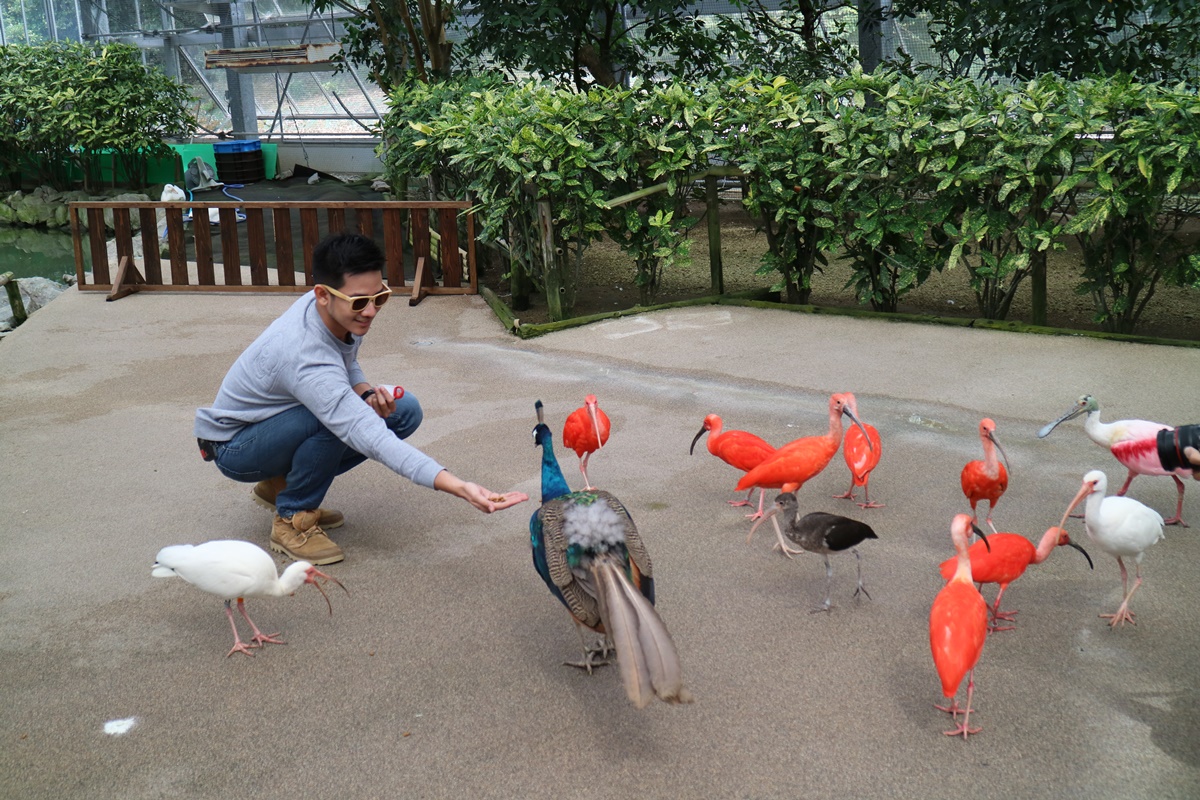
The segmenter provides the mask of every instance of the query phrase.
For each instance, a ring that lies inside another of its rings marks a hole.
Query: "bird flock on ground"
[[[982,419],[977,428],[984,458],[967,462],[960,474],[961,487],[972,513],[954,514],[949,525],[953,556],[939,564],[945,584],[932,601],[929,620],[930,649],[946,705],[934,705],[952,716],[954,727],[945,734],[965,738],[981,730],[969,725],[975,686],[974,671],[989,635],[1014,629],[1016,611],[1000,609],[1006,589],[1032,565],[1043,563],[1058,546],[1078,549],[1092,568],[1092,556],[1069,536],[1065,527],[1073,509],[1083,503],[1085,529],[1092,544],[1116,558],[1122,579],[1123,601],[1113,614],[1101,614],[1112,630],[1136,621],[1129,602],[1142,583],[1141,564],[1146,550],[1162,538],[1164,524],[1182,524],[1183,480],[1191,471],[1163,469],[1156,456],[1155,437],[1169,426],[1137,419],[1101,424],[1097,400],[1085,394],[1069,410],[1037,432],[1044,439],[1060,424],[1086,413],[1085,432],[1129,470],[1127,479],[1115,496],[1106,496],[1107,478],[1101,470],[1089,470],[1058,525],[1048,529],[1036,545],[1022,535],[997,530],[991,517],[1009,484],[1009,463],[991,418]],[[588,671],[615,662],[629,700],[640,709],[656,698],[673,705],[694,701],[684,684],[679,653],[663,619],[656,610],[654,573],[648,550],[627,508],[610,492],[593,487],[587,473],[588,459],[607,443],[613,426],[594,395],[587,395],[584,405],[566,417],[561,444],[576,453],[585,488],[571,492],[554,452],[553,437],[540,400],[535,403],[534,443],[540,450],[541,503],[529,520],[531,553],[536,572],[571,617],[580,635],[582,659],[568,664]],[[870,597],[863,579],[860,545],[879,536],[863,521],[821,511],[802,513],[798,491],[828,467],[840,447],[850,474],[850,489],[834,498],[852,500],[864,511],[885,506],[870,499],[869,480],[883,453],[880,431],[860,419],[855,395],[837,392],[829,398],[829,425],[826,434],[802,437],[776,448],[763,438],[743,430],[725,430],[721,416],[708,413],[688,452],[705,436],[708,452],[743,473],[734,490],[746,498],[727,501],[732,506],[754,507],[753,491],[759,489],[757,510],[745,515],[752,523],[746,541],[769,519],[777,535],[774,547],[789,558],[803,552],[820,554],[826,567],[826,598],[812,613],[833,613],[831,555],[848,551],[856,558],[857,584],[853,597]],[[319,581],[340,582],[304,562],[293,563],[278,575],[271,555],[246,541],[214,541],[203,544],[167,546],[159,552],[151,573],[158,577],[176,576],[222,598],[235,641],[227,656],[280,641],[277,634],[263,634],[245,612],[244,597],[289,595],[305,584],[314,584],[330,603]],[[1124,495],[1136,475],[1172,475],[1180,492],[1175,514],[1171,519]],[[233,601],[253,632],[248,643],[240,639],[231,608]],[[980,591],[986,582],[999,586],[990,606]],[[978,524],[978,503],[987,500],[986,533]],[[766,490],[780,490],[771,509],[763,511]],[[1130,588],[1125,561],[1134,562],[1135,580]],[[966,678],[965,704],[956,700]],[[843,436],[843,417],[852,423]]]

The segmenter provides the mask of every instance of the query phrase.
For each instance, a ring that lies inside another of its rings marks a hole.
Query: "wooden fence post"
[[[27,313],[22,299],[20,293],[18,284],[13,272],[6,272],[0,276],[0,285],[3,285],[6,290],[14,319],[14,324],[19,325],[26,321],[27,317]]]

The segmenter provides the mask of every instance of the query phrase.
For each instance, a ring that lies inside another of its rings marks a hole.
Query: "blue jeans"
[[[306,406],[297,406],[265,420],[245,427],[226,443],[218,443],[215,464],[229,478],[243,482],[256,482],[285,475],[287,486],[276,498],[277,513],[287,519],[297,512],[319,508],[335,477],[363,463],[366,456],[350,448],[322,425]],[[423,418],[423,411],[412,393],[407,392],[396,403],[396,411],[386,419],[387,426],[398,438],[405,439],[418,428]]]

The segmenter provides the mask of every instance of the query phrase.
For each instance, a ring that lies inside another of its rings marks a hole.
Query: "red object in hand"
[[[394,399],[399,399],[403,397],[405,393],[403,387],[390,385],[380,385],[379,388],[391,394]]]

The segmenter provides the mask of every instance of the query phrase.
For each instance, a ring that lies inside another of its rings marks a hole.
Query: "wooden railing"
[[[478,291],[474,242],[474,221],[467,201],[336,201],[108,202],[71,202],[70,221],[73,235],[78,289],[86,291],[108,291],[110,300],[138,291],[298,292],[312,285],[312,250],[326,233],[350,230],[381,240],[386,260],[385,280],[393,289],[409,287],[405,272],[406,257],[413,271],[410,305],[427,295],[474,294]],[[104,211],[112,210],[116,263],[110,263]],[[87,275],[84,260],[85,238],[91,262],[91,277]],[[293,213],[299,220],[299,247],[294,240]],[[131,215],[137,214],[141,233],[134,234]],[[160,225],[166,236],[167,254],[164,263]],[[140,237],[141,259],[135,257],[134,239]],[[465,220],[465,236],[459,234],[460,211]],[[214,259],[214,240],[220,244],[220,259]],[[245,268],[242,243],[239,229],[245,230]],[[217,210],[217,222],[210,222],[209,209]],[[435,264],[440,266],[440,286],[435,275]],[[157,211],[164,212],[165,222],[159,222]],[[302,272],[295,265],[299,250]],[[191,220],[185,223],[185,212],[191,210]],[[86,216],[86,231],[79,215]]]

